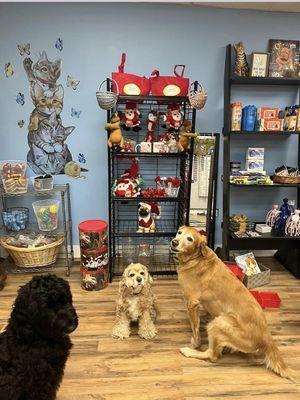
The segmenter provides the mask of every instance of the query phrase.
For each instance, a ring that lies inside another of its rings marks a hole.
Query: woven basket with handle
[[[273,181],[274,183],[283,184],[300,184],[300,176],[284,176],[276,175],[276,173],[273,177]]]
[[[16,265],[20,267],[26,268],[30,267],[31,268],[44,266],[54,264],[55,262],[61,245],[64,241],[64,235],[57,235],[57,240],[50,244],[44,246],[33,248],[24,248],[12,246],[6,243],[7,237],[0,237],[0,244],[10,255],[13,259]]]
[[[199,84],[200,88],[196,90],[192,89],[194,82],[190,85],[189,91],[188,98],[189,96],[189,101],[192,107],[196,109],[200,109],[204,108],[205,105],[207,100],[207,94],[206,92],[201,85],[202,84]]]
[[[101,90],[102,85],[108,81],[106,79],[101,82],[99,89],[100,90],[96,92],[96,96],[98,103],[100,107],[101,108],[105,110],[109,110],[113,108],[116,104],[118,99],[119,94],[119,90],[117,82],[108,78],[108,80],[114,83],[116,88],[117,93],[115,93],[111,91],[105,91]]]

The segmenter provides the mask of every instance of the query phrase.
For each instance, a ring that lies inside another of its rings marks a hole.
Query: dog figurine
[[[78,318],[72,303],[72,297],[69,285],[65,280],[54,275],[35,276],[31,281],[20,288],[12,310],[8,324],[4,332],[0,336],[0,400],[55,400],[57,391],[63,377],[64,368],[72,346],[69,334],[77,328]]]
[[[159,219],[160,215],[160,212],[156,202],[152,203],[140,202],[138,206],[138,228],[137,232],[145,233],[154,232],[155,232],[156,228],[155,220],[154,219],[151,214],[156,214],[156,219]]]
[[[112,332],[112,336],[117,339],[127,339],[130,335],[130,321],[138,321],[139,326],[138,333],[140,337],[147,340],[152,339],[156,336],[157,330],[154,324],[158,313],[156,303],[156,299],[152,291],[151,286],[153,281],[146,266],[138,263],[137,264],[131,263],[124,271],[122,278],[119,285],[119,293],[117,301],[116,314],[116,320]]]

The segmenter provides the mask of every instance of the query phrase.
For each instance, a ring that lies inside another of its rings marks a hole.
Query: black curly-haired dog
[[[35,276],[31,281],[19,289],[6,330],[0,336],[0,400],[54,400],[63,376],[65,364],[72,346],[69,334],[77,328],[78,318],[72,303],[72,297],[69,285],[65,280],[54,275]]]

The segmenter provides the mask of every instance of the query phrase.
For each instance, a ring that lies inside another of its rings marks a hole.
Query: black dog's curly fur
[[[76,329],[78,322],[77,314],[72,304],[72,297],[69,285],[65,280],[54,275],[35,276],[31,281],[19,289],[6,330],[0,336],[0,400],[52,400],[56,399],[56,393],[62,379],[65,365],[72,345],[69,334]]]

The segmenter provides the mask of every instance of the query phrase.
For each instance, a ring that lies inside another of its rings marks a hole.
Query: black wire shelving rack
[[[171,238],[176,234],[178,227],[184,224],[189,225],[189,217],[191,182],[193,157],[191,151],[180,153],[122,153],[113,152],[108,147],[109,221],[109,240],[110,280],[122,274],[125,267],[131,262],[140,262],[146,265],[152,275],[161,276],[168,276],[176,274],[176,261],[170,252],[169,245]],[[165,177],[172,176],[181,178],[180,190],[177,197],[145,198],[146,197],[126,198],[113,196],[111,189],[115,180],[120,178],[124,171],[129,168],[133,157],[138,161],[140,175],[143,179],[142,188],[156,187],[155,180],[157,176]],[[121,111],[125,108],[126,102],[137,103],[140,112],[141,128],[139,132],[128,131],[122,132],[124,136],[138,143],[142,142],[147,132],[147,115],[150,110],[159,113],[166,112],[169,104],[178,104],[184,114],[184,119],[192,121],[192,131],[195,131],[196,115],[196,110],[191,107],[187,97],[127,96],[119,96],[116,109],[107,111],[107,121],[110,121],[112,112]],[[138,233],[138,205],[140,201],[157,202],[160,209],[160,218],[155,220],[156,226],[156,231],[152,233]],[[162,134],[165,130],[162,126],[159,120],[156,135]],[[110,89],[109,80],[106,86]]]

